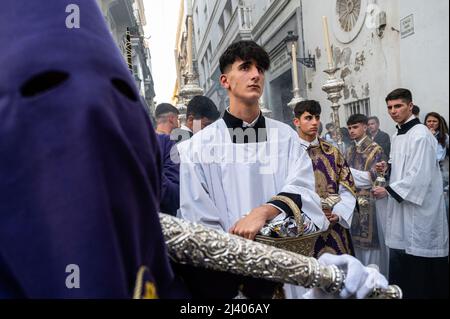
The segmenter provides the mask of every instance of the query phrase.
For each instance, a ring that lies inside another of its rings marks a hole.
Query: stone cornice
[[[253,31],[253,35],[255,39],[259,39],[263,32],[271,25],[273,21],[284,8],[288,5],[291,0],[278,0],[280,1],[275,1],[271,4],[269,8],[258,21],[258,23],[254,26]]]

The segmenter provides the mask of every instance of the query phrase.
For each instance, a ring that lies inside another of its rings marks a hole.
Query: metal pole
[[[188,264],[193,266],[257,278],[261,278],[276,282],[298,285],[308,288],[320,288],[329,293],[336,293],[344,288],[345,272],[334,265],[328,266],[321,265],[315,258],[307,257],[291,252],[245,239],[189,222],[166,215],[160,213],[160,219],[163,233],[171,259],[182,264]],[[387,290],[375,289],[368,298],[387,299],[402,299],[402,290],[397,286],[389,286]]]
[[[300,91],[298,78],[298,74],[297,53],[297,44],[296,42],[292,42],[291,62],[292,64],[292,73],[291,71],[293,86],[293,91],[292,91],[294,95],[292,100],[291,100],[288,105],[293,111],[296,106],[300,102],[304,101],[304,98],[300,96]]]
[[[339,106],[339,101],[342,97],[341,91],[342,91],[345,85],[344,81],[336,77],[336,73],[341,69],[334,67],[334,62],[330,69],[323,71],[328,74],[328,79],[322,88],[328,95],[328,100],[332,103],[331,107],[333,112],[333,119],[338,141],[338,148],[343,154],[345,151],[344,142],[343,144],[342,136],[339,112],[340,104]]]

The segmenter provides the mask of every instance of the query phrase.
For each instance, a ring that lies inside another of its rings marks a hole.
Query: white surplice
[[[445,208],[441,173],[436,156],[437,142],[435,138],[425,126],[420,124],[413,127],[404,135],[395,134],[392,138],[390,187],[404,200],[401,204],[392,196],[388,197],[386,228],[386,243],[388,247],[405,251],[411,255],[431,258],[448,256],[448,223]]]
[[[179,145],[181,163],[180,168],[180,179],[181,205],[179,214],[181,218],[227,232],[239,220],[254,209],[270,201],[272,197],[283,192],[301,195],[302,203],[301,209],[312,221],[321,232],[328,229],[329,223],[321,209],[320,198],[315,192],[314,174],[311,161],[299,143],[297,134],[288,126],[280,122],[265,118],[267,130],[267,142],[247,144],[233,144],[229,131],[224,121],[220,120],[198,133],[190,140]]]

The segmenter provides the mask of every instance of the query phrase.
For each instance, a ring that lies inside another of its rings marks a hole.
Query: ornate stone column
[[[188,8],[187,25],[187,45],[186,43],[187,56],[188,72],[186,77],[186,81],[185,85],[181,88],[180,95],[186,106],[194,96],[205,94],[203,90],[199,85],[198,80],[198,75],[194,69],[193,48],[193,27],[192,8]],[[180,110],[181,113],[183,110]],[[184,110],[185,114],[186,110]]]

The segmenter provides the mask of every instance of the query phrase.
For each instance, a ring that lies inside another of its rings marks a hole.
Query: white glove
[[[337,266],[346,272],[346,277],[343,290],[340,292],[339,297],[343,299],[353,298],[362,299],[366,298],[376,288],[388,289],[388,282],[384,276],[373,266],[364,267],[359,260],[349,255],[338,256],[329,254],[323,254],[318,260],[321,265],[335,265]],[[323,299],[330,298],[331,295],[318,288],[314,288],[304,295],[304,299]],[[337,296],[333,296],[335,299]]]

